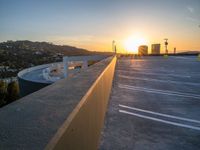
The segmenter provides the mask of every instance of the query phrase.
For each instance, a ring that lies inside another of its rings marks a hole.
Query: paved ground
[[[195,57],[169,57],[167,60],[162,57],[145,57],[141,59],[131,59],[125,58],[118,60],[115,75],[114,84],[107,114],[102,138],[100,148],[102,150],[134,149],[135,150],[200,150],[200,62],[197,61]]]

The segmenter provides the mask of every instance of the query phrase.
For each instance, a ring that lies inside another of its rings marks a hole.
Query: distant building
[[[176,47],[174,47],[174,54],[176,54]]]
[[[144,45],[140,45],[142,46],[139,46],[138,50],[138,54],[141,55],[148,55],[148,46]]]
[[[151,54],[160,54],[160,44],[152,44],[151,47]]]

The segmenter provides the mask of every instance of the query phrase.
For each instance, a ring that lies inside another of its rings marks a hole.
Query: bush
[[[5,103],[6,105],[7,88],[7,86],[6,82],[0,80],[0,107],[4,105]]]
[[[9,83],[7,87],[7,93],[6,102],[9,103],[18,99],[19,97],[19,87],[17,82],[15,81],[13,81]]]

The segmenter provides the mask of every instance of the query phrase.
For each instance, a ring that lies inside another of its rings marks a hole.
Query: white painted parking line
[[[137,67],[133,67],[129,66],[128,68],[126,65],[126,69],[137,71],[145,71],[143,70],[152,71],[156,71],[166,73],[175,73],[175,71],[174,70],[160,69],[153,69],[147,68]],[[118,68],[120,68],[119,65]]]
[[[116,71],[125,72],[136,74],[141,74],[152,75],[165,76],[181,77],[184,78],[191,78],[191,76],[187,75],[181,75],[175,74],[163,73],[159,73],[145,72],[136,72],[134,71],[120,70],[119,69]]]
[[[151,117],[135,113],[130,112],[125,110],[119,110],[120,113],[128,114],[134,116],[142,118],[151,120],[164,123],[167,124],[168,124],[181,127],[187,128],[200,131],[200,127],[193,126],[179,123],[175,122],[169,121],[166,120],[153,117]]]
[[[180,57],[174,56],[170,56],[173,58],[177,59],[181,59],[192,60],[196,61],[196,58],[192,58],[184,57],[178,56]]]
[[[146,113],[160,116],[164,117],[171,118],[184,121],[196,123],[200,124],[200,121],[198,120],[191,119],[187,118],[180,117],[171,115],[160,113],[147,110],[137,108],[124,105],[119,104],[120,107],[129,109],[141,112],[145,112]]]
[[[120,88],[132,90],[147,92],[152,93],[161,94],[173,96],[177,96],[189,98],[200,99],[200,95],[187,93],[177,92],[166,90],[160,90],[148,88],[133,86],[126,85],[122,84],[118,84],[119,89]]]
[[[170,80],[162,80],[156,79],[144,78],[134,77],[122,75],[117,75],[120,77],[128,79],[140,80],[147,81],[152,81],[156,82],[169,83],[178,84],[182,84],[196,86],[200,86],[200,83],[185,82],[174,81]]]

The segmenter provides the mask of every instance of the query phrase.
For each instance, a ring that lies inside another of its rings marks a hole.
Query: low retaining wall
[[[73,76],[72,78],[68,78],[61,80],[10,104],[0,109],[0,121],[1,119],[0,128],[0,149],[18,150],[25,149],[33,150],[50,149],[68,149],[77,150],[79,149],[84,150],[97,149],[100,138],[100,135],[104,120],[104,117],[110,93],[112,87],[112,83],[116,61],[116,57],[110,57],[95,64],[87,69],[82,71],[78,74]]]
[[[94,150],[98,148],[98,144],[100,139],[101,131],[104,122],[104,118],[110,93],[112,87],[112,83],[113,79],[115,66],[116,62],[116,57],[114,57],[110,64],[107,67],[98,78],[85,95],[80,102],[73,111],[63,125],[58,131],[54,137],[48,145],[47,144],[46,150],[52,150],[57,149],[62,150]]]

